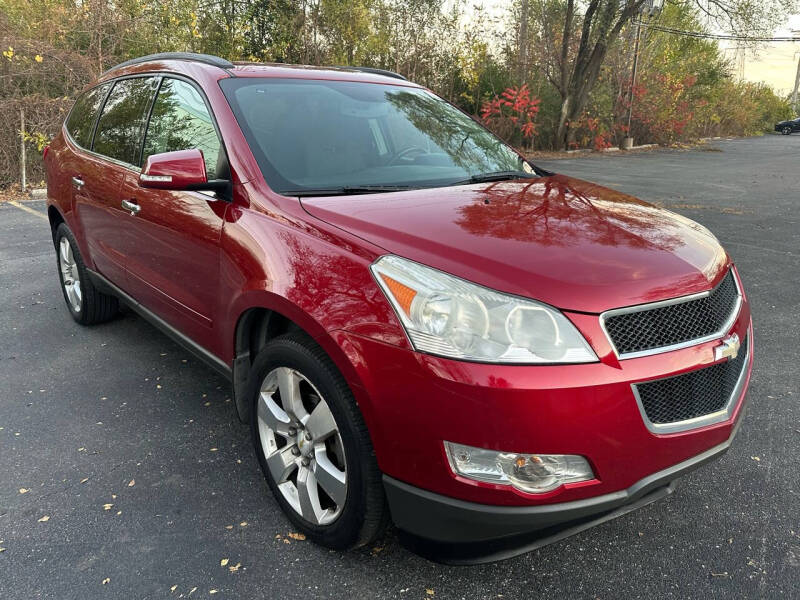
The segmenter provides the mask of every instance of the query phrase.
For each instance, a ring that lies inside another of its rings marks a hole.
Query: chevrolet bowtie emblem
[[[722,343],[714,348],[714,356],[715,362],[724,358],[732,359],[731,360],[736,358],[741,345],[740,340],[737,334],[733,334],[722,341]]]

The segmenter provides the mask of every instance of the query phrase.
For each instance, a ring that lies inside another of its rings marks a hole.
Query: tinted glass
[[[146,116],[154,91],[155,78],[149,77],[118,80],[108,97],[99,121],[94,141],[93,151],[133,165],[139,165],[139,155]]]
[[[163,81],[152,111],[144,146],[143,161],[149,155],[179,150],[198,149],[202,151],[205,160],[208,179],[216,179],[217,163],[220,151],[220,143],[210,115],[200,93],[192,85],[179,80],[166,78]]]
[[[77,144],[88,149],[91,147],[91,137],[100,107],[110,84],[104,84],[89,90],[78,98],[68,118],[66,126],[70,135]]]
[[[524,165],[518,154],[472,119],[445,101],[422,89],[399,86],[333,81],[324,81],[240,78],[224,80],[220,83],[270,186],[280,192],[332,189],[350,186],[393,186],[426,187],[459,183],[474,175],[523,169]]]

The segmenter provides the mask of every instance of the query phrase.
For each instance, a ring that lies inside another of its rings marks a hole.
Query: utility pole
[[[20,156],[21,160],[21,183],[22,191],[24,192],[26,188],[26,154],[25,139],[26,135],[24,109],[20,108],[21,127],[20,131],[21,147],[20,145],[21,152]]]
[[[664,0],[649,0],[644,3],[640,9],[638,18],[636,22],[636,31],[632,71],[629,95],[629,105],[627,123],[628,130],[627,135],[623,140],[622,149],[629,150],[633,148],[634,144],[634,139],[631,135],[632,116],[634,100],[634,89],[638,71],[638,65],[641,37],[641,33],[642,19],[654,17],[659,14],[663,6]]]
[[[519,86],[524,83],[527,76],[528,34],[528,16],[529,0],[522,0],[521,4],[520,13],[519,45],[518,50],[518,70]]]
[[[798,108],[798,91],[800,87],[800,59],[798,59],[798,64],[795,82],[792,97],[792,107],[795,114],[797,116]],[[792,35],[796,37],[800,35],[800,31],[796,30],[792,30]],[[795,56],[800,55],[800,53],[795,52]]]
[[[800,87],[800,58],[798,64],[794,87],[792,98],[792,108],[795,114],[797,114],[798,104],[798,90]],[[795,53],[796,56],[800,55],[800,53]]]

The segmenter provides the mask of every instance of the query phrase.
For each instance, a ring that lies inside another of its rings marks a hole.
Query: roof
[[[400,74],[385,70],[368,67],[346,66],[318,66],[271,63],[232,62],[214,55],[179,52],[168,52],[139,57],[121,63],[105,71],[101,78],[112,76],[113,72],[120,70],[128,70],[133,67],[138,72],[149,63],[161,63],[158,68],[166,68],[168,62],[186,62],[198,67],[205,66],[223,70],[230,76],[239,77],[273,77],[307,79],[341,80],[390,83],[417,87]]]

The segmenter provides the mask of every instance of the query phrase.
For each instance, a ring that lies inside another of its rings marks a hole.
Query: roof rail
[[[369,67],[353,66],[342,66],[337,68],[353,70],[368,73],[380,75],[402,80],[407,81],[407,78],[400,74],[395,72],[383,69]]]
[[[144,56],[128,60],[116,65],[105,71],[102,76],[114,70],[124,67],[141,63],[160,60],[180,60],[185,61],[198,62],[225,69],[229,69],[234,68],[234,64],[227,60],[213,55],[184,52],[163,52]]]

